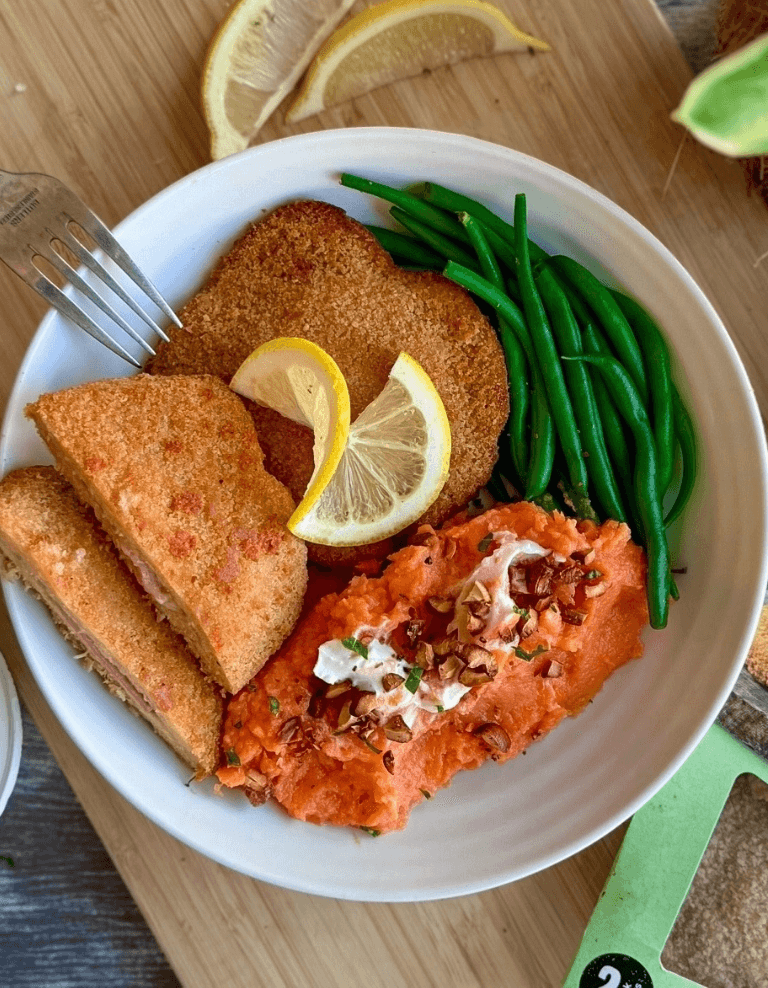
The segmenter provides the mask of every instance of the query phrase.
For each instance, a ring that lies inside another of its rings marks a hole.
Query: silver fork
[[[57,241],[65,245],[73,255],[93,273],[162,339],[168,341],[167,334],[124,289],[69,228],[73,223],[82,228],[111,260],[117,264],[161,311],[180,328],[182,323],[151,282],[139,269],[101,221],[75,194],[55,178],[43,174],[27,173],[19,174],[0,170],[0,259],[61,313],[109,349],[136,367],[142,365],[100,326],[67,294],[58,287],[35,263],[36,258],[42,257],[151,356],[156,352],[127,321],[97,292],[85,281],[54,246]]]

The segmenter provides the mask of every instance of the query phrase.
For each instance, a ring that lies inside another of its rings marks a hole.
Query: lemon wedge
[[[546,43],[521,31],[496,7],[480,0],[384,0],[352,17],[332,34],[318,51],[293,102],[286,113],[286,122],[294,122],[360,95],[380,86],[469,58],[529,49],[549,50]]]
[[[450,425],[440,396],[424,369],[409,355],[401,352],[391,371],[388,381],[380,395],[369,404],[351,426],[347,443],[339,464],[321,495],[313,499],[307,494],[288,522],[289,531],[306,541],[333,546],[354,546],[372,543],[392,536],[417,520],[437,498],[447,479],[451,449]]]
[[[332,546],[364,545],[390,537],[417,520],[437,498],[447,478],[451,451],[451,431],[443,403],[432,381],[417,361],[402,352],[393,366],[385,387],[350,426],[350,403],[346,382],[333,358],[313,342],[298,338],[278,338],[259,347],[240,365],[229,386],[238,393],[314,430],[314,471],[302,500],[287,524],[290,531],[306,541]]]
[[[313,455],[315,466],[302,502],[316,502],[328,486],[338,467],[347,444],[350,428],[350,402],[346,381],[334,360],[320,347],[306,339],[285,337],[270,341],[257,348],[240,366],[230,382],[230,387],[239,394],[276,411],[288,418],[312,429],[314,433]]]
[[[245,149],[272,112],[293,88],[322,42],[333,31],[355,0],[239,0],[220,24],[209,45],[202,73],[201,94],[204,114],[211,136],[211,157],[216,160]]]

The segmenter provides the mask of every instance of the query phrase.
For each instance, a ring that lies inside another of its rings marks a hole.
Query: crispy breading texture
[[[205,678],[182,639],[164,622],[159,622],[150,602],[124,565],[90,510],[80,503],[72,489],[52,467],[32,467],[12,472],[0,482],[0,548],[26,585],[45,601],[67,638],[83,650],[112,691],[131,704],[198,774],[211,774],[217,763],[223,703],[218,687]]]
[[[306,547],[284,527],[295,505],[288,491],[266,471],[253,422],[239,397],[213,376],[152,377],[142,374],[129,378],[93,382],[42,397],[26,409],[56,459],[57,465],[84,501],[89,504],[160,611],[184,637],[206,672],[228,691],[235,692],[258,670],[291,630],[299,614],[307,580]]]
[[[423,519],[436,525],[468,501],[488,479],[498,454],[497,442],[509,411],[504,356],[492,326],[464,290],[439,274],[400,270],[367,229],[336,207],[321,202],[301,201],[282,206],[254,225],[222,259],[206,285],[179,312],[185,329],[172,331],[171,343],[161,345],[146,369],[153,374],[212,373],[228,383],[243,360],[262,343],[279,336],[303,337],[320,345],[335,359],[348,383],[353,420],[382,390],[399,352],[406,351],[422,365],[442,397],[452,429],[451,473],[442,492]],[[311,432],[267,409],[250,404],[264,450],[267,469],[286,485],[298,502],[302,497],[313,469]],[[374,546],[355,551],[310,546],[310,558],[329,563],[347,562],[376,552]]]

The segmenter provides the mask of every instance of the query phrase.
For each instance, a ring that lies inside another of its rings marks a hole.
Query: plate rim
[[[658,238],[624,209],[588,184],[553,165],[511,148],[462,134],[407,128],[367,127],[337,129],[290,136],[254,147],[185,175],[144,202],[116,225],[115,232],[119,239],[123,227],[138,220],[144,212],[161,205],[165,197],[176,195],[185,185],[199,180],[201,173],[210,174],[227,170],[243,159],[275,154],[279,147],[311,145],[319,141],[330,144],[356,137],[411,137],[416,133],[422,140],[474,148],[482,147],[533,167],[534,172],[550,175],[581,191],[588,199],[604,208],[655,250],[689,288],[706,311],[724,346],[728,349],[732,368],[739,377],[758,449],[762,484],[762,585],[768,580],[768,457],[759,409],[754,392],[736,347],[714,307],[687,270]],[[678,769],[704,736],[729,694],[757,627],[763,594],[759,594],[753,603],[750,621],[740,637],[738,651],[739,661],[733,660],[731,672],[719,694],[710,704],[710,715],[692,731],[688,741],[653,783],[643,789],[617,814],[575,842],[564,852],[541,858],[529,868],[500,873],[492,881],[484,880],[452,889],[443,887],[423,890],[425,894],[414,894],[412,887],[400,895],[362,896],[348,890],[316,886],[247,870],[221,848],[214,850],[169,823],[155,807],[137,803],[135,793],[125,790],[106,762],[85,751],[57,709],[57,698],[48,696],[44,683],[37,682],[57,717],[83,753],[106,780],[136,808],[168,833],[213,860],[258,879],[297,891],[360,901],[424,901],[476,893],[525,877],[571,856],[604,836],[630,816],[659,790]],[[18,394],[35,360],[48,326],[55,314],[50,311],[45,314],[31,340],[9,396],[0,435],[0,461],[5,469],[10,412],[18,403]],[[16,615],[4,582],[3,590],[17,635]]]

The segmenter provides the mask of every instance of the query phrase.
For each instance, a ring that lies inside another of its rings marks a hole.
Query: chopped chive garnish
[[[275,716],[279,713],[280,709],[280,704],[278,699],[271,695],[268,699],[269,707],[270,712]]]
[[[589,571],[585,574],[585,578],[592,580],[601,578],[603,575],[602,571],[595,569]]]
[[[512,607],[512,611],[517,614],[524,617],[527,620],[529,616],[529,610],[519,607],[513,603]]]
[[[477,548],[479,552],[484,553],[487,551],[490,545],[493,540],[493,534],[489,533],[479,542]]]
[[[416,693],[424,671],[421,667],[417,666],[412,667],[404,684],[405,689],[414,694]]]
[[[0,856],[0,860],[7,863],[9,867],[13,868],[15,865],[14,861],[12,857],[3,855],[4,856]]]
[[[227,750],[226,754],[227,760],[228,765],[239,766],[241,763],[238,755],[235,749],[233,748]]]
[[[441,705],[437,705],[436,709],[437,711],[437,713],[443,713],[445,708]]]
[[[520,647],[516,647],[514,651],[516,656],[526,661],[530,661],[535,657],[543,653],[548,651],[548,646],[540,644],[533,651],[529,653]]]
[[[371,836],[376,837],[380,835],[380,831],[376,829],[364,826],[362,826],[358,829],[360,829]]]
[[[366,660],[368,657],[368,650],[367,646],[354,637],[349,637],[342,640],[342,645],[348,649],[355,652],[360,655]]]

